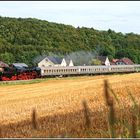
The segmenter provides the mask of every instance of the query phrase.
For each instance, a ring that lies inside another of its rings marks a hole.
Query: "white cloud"
[[[38,18],[54,22],[62,23],[66,24],[70,24],[77,27],[78,26],[84,26],[91,27],[99,29],[106,30],[110,28],[119,32],[119,31],[124,32],[133,32],[140,33],[140,12],[139,8],[140,6],[140,2],[136,1],[111,1],[113,2],[107,1],[1,1],[0,4],[0,15],[2,16],[17,17],[29,17]]]

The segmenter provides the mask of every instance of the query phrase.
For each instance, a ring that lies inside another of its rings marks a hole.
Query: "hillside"
[[[35,63],[34,59],[39,56],[44,54],[48,55],[55,54],[61,56],[71,54],[72,52],[83,51],[87,52],[92,52],[99,55],[107,55],[111,58],[129,57],[136,63],[140,63],[140,35],[132,33],[127,34],[117,33],[112,30],[104,31],[99,31],[92,28],[88,28],[84,27],[80,28],[75,28],[69,25],[59,24],[37,19],[31,18],[24,19],[20,18],[16,18],[0,17],[0,60],[7,62],[5,63],[20,62],[24,62],[31,65]]]

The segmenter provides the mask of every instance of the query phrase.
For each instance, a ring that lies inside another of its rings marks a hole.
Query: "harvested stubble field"
[[[122,116],[126,120],[125,124],[131,121],[131,115],[132,111],[131,109],[133,102],[127,92],[131,92],[136,101],[136,102],[140,103],[140,73],[132,73],[134,74],[112,75],[108,75],[88,76],[67,78],[55,79],[48,80],[38,83],[19,85],[8,85],[0,86],[0,133],[1,137],[56,137],[60,136],[75,137],[109,137],[108,126],[108,109],[106,105],[104,94],[104,80],[107,79],[109,83],[111,89],[115,92],[118,99],[120,103],[125,109],[121,114],[120,111],[121,107],[115,102],[115,111],[116,117],[120,118]],[[90,128],[87,133],[85,130],[85,123],[84,112],[82,102],[84,100],[86,100],[89,109],[88,109],[90,121]],[[37,119],[37,129],[34,129],[32,125],[32,113],[33,109],[36,109]],[[117,124],[116,129],[118,134],[124,133],[121,131],[125,131],[125,135],[122,137],[126,137],[129,126],[125,126],[122,130],[122,127]]]

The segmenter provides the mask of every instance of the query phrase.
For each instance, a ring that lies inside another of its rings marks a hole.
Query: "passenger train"
[[[29,68],[23,67],[14,67],[2,68],[4,69],[0,71],[0,80],[3,81],[21,80],[35,79],[38,78],[47,77],[51,77],[60,76],[58,77],[67,76],[85,75],[106,74],[113,73],[125,73],[140,72],[140,65],[114,65],[106,66],[100,65],[102,66],[69,66],[65,67],[59,66],[38,67]]]
[[[114,73],[127,73],[136,72],[140,72],[140,65],[114,65],[106,66],[100,65],[102,66],[76,66],[60,67],[61,66],[57,67],[42,67],[41,70],[41,74],[42,78],[44,76],[52,77],[53,76],[62,76],[79,75],[85,75],[87,74],[92,75],[97,74]]]

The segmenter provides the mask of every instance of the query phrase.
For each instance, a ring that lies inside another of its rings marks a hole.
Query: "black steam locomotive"
[[[29,67],[25,65],[19,64],[15,65],[17,64],[12,64],[7,67],[4,67],[0,69],[0,80],[2,81],[6,81],[21,80],[27,80],[32,79],[39,78],[41,74],[41,69],[38,67]]]

